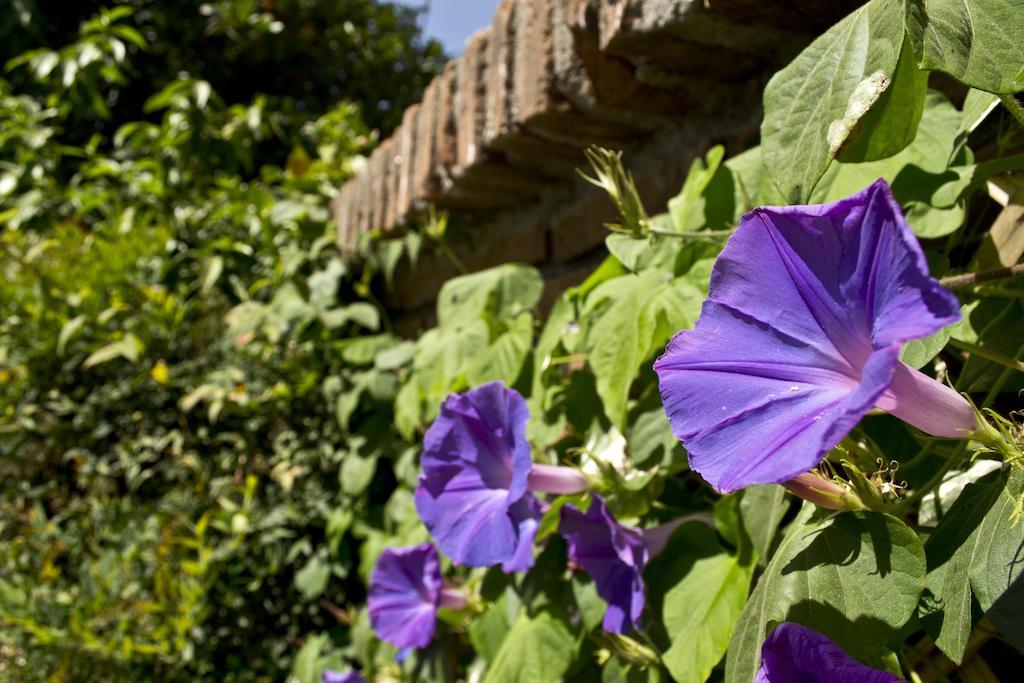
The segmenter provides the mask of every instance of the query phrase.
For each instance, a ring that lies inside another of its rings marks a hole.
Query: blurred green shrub
[[[397,372],[370,368],[359,346],[394,344],[376,307],[360,300],[334,248],[327,206],[337,186],[358,167],[376,135],[368,125],[387,125],[439,67],[440,47],[420,41],[413,11],[373,2],[195,3],[126,2],[108,10],[90,1],[57,8],[24,0],[3,23],[6,76],[0,80],[0,562],[0,680],[277,680],[309,634],[339,626],[346,602],[362,602],[362,581],[346,574],[358,545],[351,533],[359,519],[374,527],[390,491],[388,467],[372,467],[380,453],[399,453],[386,426]],[[351,423],[338,420],[338,396],[359,386],[359,411],[374,410],[375,419]],[[363,464],[362,485],[342,488],[338,473],[347,457]],[[317,604],[331,576],[338,607]]]

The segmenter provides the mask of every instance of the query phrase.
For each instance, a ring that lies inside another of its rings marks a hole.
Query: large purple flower
[[[688,449],[691,466],[719,491],[728,492],[753,484],[784,482],[815,467],[865,413],[877,406],[931,434],[959,438],[976,426],[970,404],[951,389],[898,361],[902,344],[923,337],[960,318],[956,298],[929,275],[923,254],[883,179],[860,192],[833,204],[759,208],[745,215],[712,269],[709,295],[695,329],[678,333],[655,364],[663,402],[674,432]]]
[[[778,625],[765,641],[762,647],[762,664],[753,683],[900,683],[903,679],[890,673],[868,667],[854,660],[824,635],[796,623],[784,622]]]
[[[324,670],[322,674],[322,683],[366,683],[365,678],[359,672],[352,670],[344,673],[331,670]]]
[[[538,501],[528,492],[572,493],[586,488],[586,478],[575,469],[532,464],[529,444],[524,433],[530,413],[522,396],[499,382],[491,382],[466,393],[449,395],[442,406],[438,417],[424,436],[424,450],[421,460],[423,471],[415,495],[416,508],[422,520],[444,553],[457,563],[472,566],[490,566],[501,563],[506,572],[527,570],[533,564],[532,545],[541,515]]]
[[[372,627],[380,639],[400,648],[421,648],[429,644],[434,635],[436,615],[439,605],[456,609],[466,606],[466,597],[457,589],[446,588],[443,584],[437,551],[431,543],[416,546],[384,549],[371,575],[367,604]]]
[[[617,633],[627,633],[638,623],[645,604],[643,572],[650,555],[643,532],[621,525],[611,514],[600,497],[595,494],[585,514],[569,503],[561,508],[559,531],[567,542],[569,560],[586,571],[593,578],[598,594],[608,605],[602,624],[604,630]]]

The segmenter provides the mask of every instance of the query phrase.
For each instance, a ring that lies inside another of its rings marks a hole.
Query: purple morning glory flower
[[[976,428],[970,403],[951,389],[898,361],[903,343],[924,337],[961,318],[956,298],[929,275],[924,256],[883,179],[864,190],[833,204],[759,208],[745,215],[713,267],[708,296],[695,329],[678,333],[655,364],[662,400],[675,434],[687,447],[691,466],[717,489],[726,493],[752,484],[784,482],[813,468],[872,407],[881,408],[930,434],[957,439]]]
[[[502,564],[504,571],[523,571],[533,565],[532,546],[541,514],[538,502],[529,492],[573,493],[585,490],[588,485],[586,477],[574,468],[533,465],[525,432],[529,414],[525,401],[519,393],[493,381],[463,394],[451,394],[446,399],[437,418],[424,436],[423,469],[415,495],[416,508],[422,520],[444,553],[457,563],[475,567]]]
[[[322,683],[366,683],[364,677],[359,673],[353,670],[344,673],[330,670],[324,670],[322,676]]]
[[[778,625],[765,641],[762,648],[762,664],[754,683],[899,683],[904,680],[891,673],[871,668],[854,660],[827,637],[815,631],[796,623],[784,622]]]
[[[389,548],[383,551],[371,575],[367,605],[372,627],[380,639],[400,648],[422,648],[429,644],[434,635],[437,610],[441,606],[457,609],[465,607],[466,599],[459,589],[447,588],[443,585],[437,551],[431,543],[403,548]]]
[[[564,505],[560,511],[559,533],[567,540],[569,562],[583,569],[593,578],[598,594],[608,605],[602,624],[604,630],[621,634],[627,633],[638,624],[645,603],[643,573],[646,563],[664,550],[673,532],[684,523],[695,521],[713,524],[710,515],[698,513],[679,518],[656,527],[641,530],[621,525],[607,508],[602,498],[595,493],[586,514],[571,504]]]
[[[568,554],[570,562],[584,569],[593,579],[599,596],[608,604],[602,623],[603,630],[622,634],[629,632],[638,622],[644,607],[644,584],[642,574],[650,555],[643,533],[639,530],[621,525],[608,510],[601,498],[595,494],[586,513],[582,513],[573,505],[567,504],[561,508],[559,532],[568,543]]]

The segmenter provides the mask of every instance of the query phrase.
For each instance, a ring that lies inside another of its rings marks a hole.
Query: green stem
[[[587,353],[579,353],[571,354],[564,356],[560,356],[552,357],[549,362],[549,366],[571,363],[579,361],[585,361],[587,358]]]
[[[981,282],[1001,279],[1012,278],[1020,275],[1024,275],[1024,263],[1008,267],[974,273],[968,273],[940,278],[940,284],[949,289],[956,289],[965,288]]]
[[[955,338],[950,338],[949,343],[950,345],[967,352],[989,360],[1017,372],[1024,372],[1024,362],[1022,362],[982,346],[959,340]]]
[[[929,439],[926,444],[922,447],[916,455],[908,461],[899,465],[903,470],[911,469],[922,461],[922,460],[929,455],[936,441],[935,439]]]
[[[446,242],[442,239],[437,242],[439,248],[460,274],[466,274],[467,272],[465,267]]]
[[[974,294],[980,297],[999,299],[1011,299],[1015,300],[1024,299],[1024,291],[1012,289],[995,285],[983,285],[974,290]]]
[[[962,457],[967,448],[967,441],[963,440],[959,444],[955,451],[945,461],[940,468],[924,486],[914,490],[912,494],[901,502],[897,510],[901,515],[922,499],[928,493],[941,484],[946,474],[962,461]]]
[[[649,229],[651,233],[660,236],[682,239],[691,238],[709,238],[728,237],[734,233],[735,229],[719,230],[710,230],[682,232],[658,228],[652,225]]]
[[[977,331],[977,338],[984,338],[992,330],[996,329],[996,325],[1001,325],[1004,319],[1009,314],[1016,309],[1015,302],[1011,301],[989,321],[985,323],[982,329]],[[965,359],[959,375],[958,382],[967,372],[969,367],[973,367],[973,362],[977,358],[969,354]],[[953,386],[959,390],[960,386]]]
[[[1004,106],[1011,114],[1018,124],[1024,127],[1024,108],[1020,103],[1016,101],[1012,95],[1001,95],[1000,100]]]
[[[636,631],[641,635],[642,639],[646,644],[655,654],[659,663],[663,665],[663,653],[652,637],[648,634],[646,629],[641,628]]]
[[[999,376],[993,384],[982,403],[980,404],[979,409],[987,408],[999,393],[1004,385],[1009,379],[1013,371],[1010,369],[1005,369]],[[1015,356],[1019,358],[1024,351],[1024,344],[1018,350]]]

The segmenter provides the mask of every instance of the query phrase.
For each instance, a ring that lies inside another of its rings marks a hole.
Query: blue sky
[[[491,22],[498,0],[399,0],[400,4],[429,7],[429,13],[421,20],[426,35],[441,41],[450,55],[455,56],[461,53],[465,39],[478,29],[488,26]]]

